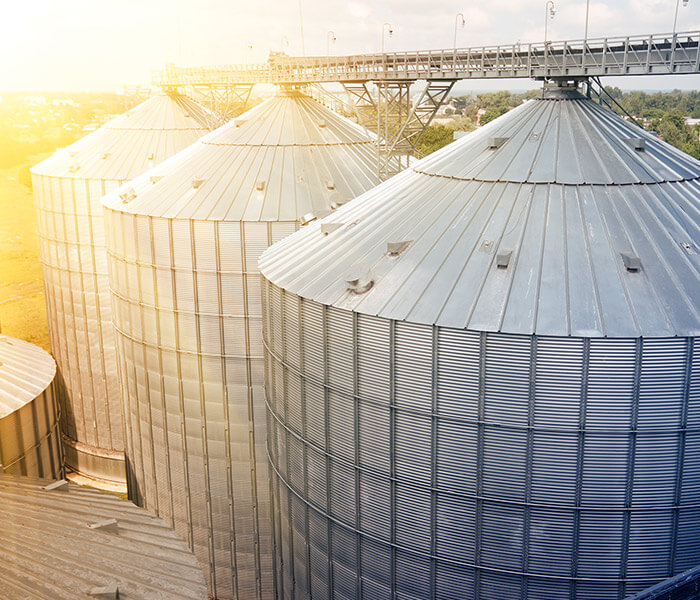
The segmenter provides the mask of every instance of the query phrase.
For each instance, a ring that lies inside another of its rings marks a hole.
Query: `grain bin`
[[[301,226],[376,185],[375,145],[362,128],[288,88],[104,199],[114,317],[125,405],[126,445],[132,499],[169,521],[191,544],[203,564],[209,564],[210,593],[220,599],[272,598],[273,590],[269,510],[269,482],[266,458],[260,287],[256,261],[263,250]]]
[[[54,387],[56,366],[52,357],[42,349],[28,342],[0,334],[0,473],[38,477],[55,478],[63,473],[57,411],[55,406]]]
[[[163,522],[142,509],[111,494],[71,484],[64,480],[55,481],[0,475],[0,544],[3,560],[3,573],[0,579],[0,597],[9,600],[163,600],[206,600],[207,596],[202,569],[181,538]]]
[[[547,87],[544,97],[527,103],[430,156],[341,209],[273,246],[260,258],[265,310],[263,317],[276,567],[281,598],[337,598],[593,600],[618,598],[700,563],[700,274],[700,163],[579,94],[573,85]]]
[[[59,373],[58,400],[62,410],[61,424],[67,466],[101,487],[124,488],[125,480],[121,412],[107,272],[101,199],[103,195],[192,143],[208,131],[209,112],[190,100],[178,95],[158,94],[65,149],[59,151],[32,169],[34,195],[37,213],[51,349],[57,363]]]

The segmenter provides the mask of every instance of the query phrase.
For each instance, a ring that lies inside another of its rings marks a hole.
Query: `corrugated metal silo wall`
[[[53,479],[59,478],[63,474],[60,434],[54,395],[54,385],[52,382],[40,395],[17,410],[0,419],[0,472],[10,475],[17,475]]]
[[[523,599],[617,599],[700,562],[700,357],[693,338],[651,339],[596,339],[544,337],[463,331],[387,320],[324,306],[286,293],[263,279],[268,442],[272,473],[273,526],[278,589],[282,598]]]
[[[259,255],[272,243],[294,232],[297,223],[225,222],[178,220],[136,215],[105,209],[116,337],[125,406],[126,446],[130,488],[134,500],[172,523],[194,549],[201,563],[209,567],[210,593],[220,600],[233,599],[273,598],[268,466],[265,444],[265,419],[260,277],[256,266]]]
[[[62,408],[61,427],[64,436],[96,448],[123,450],[120,397],[112,328],[101,197],[124,182],[62,178],[33,174],[32,178],[40,241],[40,250],[47,308],[51,350],[60,369],[58,391]],[[120,460],[100,462],[97,466],[103,472],[90,474],[116,481],[123,480],[123,464]],[[72,447],[66,447],[68,464],[81,471],[81,463],[90,457]]]

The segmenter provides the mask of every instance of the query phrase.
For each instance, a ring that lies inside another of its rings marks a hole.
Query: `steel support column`
[[[421,157],[416,147],[426,128],[448,96],[455,82],[453,81],[436,80],[428,82],[425,88],[416,102],[412,102],[410,94],[411,81],[376,82],[377,91],[375,95],[370,92],[365,83],[343,83],[344,87],[354,108],[358,121],[367,128],[376,132],[378,137],[377,154],[377,174],[382,179],[386,179],[407,167],[411,156]]]
[[[189,95],[195,100],[199,102],[220,116],[221,120],[216,125],[222,124],[244,111],[250,96],[254,84],[216,83],[211,83],[201,84],[195,83],[188,86],[192,91]]]

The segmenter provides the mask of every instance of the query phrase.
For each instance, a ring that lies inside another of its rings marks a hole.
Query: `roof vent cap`
[[[80,166],[76,164],[71,164],[70,166],[69,164],[68,171],[71,173],[77,172],[80,168]]]
[[[245,121],[240,119],[236,119],[235,121],[234,119],[234,127],[236,127],[237,128],[242,126],[245,122]]]
[[[118,529],[118,522],[116,518],[112,518],[101,521],[89,524],[86,526],[90,529],[96,530],[98,529],[108,531],[114,531]]]
[[[196,177],[192,179],[192,186],[194,189],[198,189],[203,184],[205,180],[202,178],[198,178]]]
[[[513,254],[513,250],[509,249],[504,249],[497,253],[496,262],[497,268],[502,269],[506,269],[509,265],[511,258]]]
[[[628,272],[639,272],[642,266],[640,258],[631,252],[621,252],[621,256],[625,267]]]
[[[412,240],[401,240],[403,241],[387,242],[387,251],[388,255],[394,257],[398,256],[411,244]]]
[[[330,196],[329,201],[330,199],[330,209],[334,210],[346,203],[346,198],[340,192],[334,191]]]
[[[256,190],[259,191],[263,191],[265,188],[265,181],[263,180],[261,180],[256,182]]]
[[[154,160],[154,153],[149,153],[147,157],[147,160],[152,161]]]
[[[69,483],[66,479],[63,479],[53,482],[41,488],[45,491],[52,491],[56,490],[67,491],[68,489]]]
[[[507,137],[490,137],[488,140],[488,149],[497,149],[501,147],[509,138]]]
[[[119,590],[117,585],[110,585],[106,586],[92,588],[90,592],[90,596],[101,599],[106,600],[119,600]]]
[[[317,216],[313,213],[308,213],[304,215],[303,215],[299,220],[302,226],[306,225],[311,222],[317,219]]]
[[[127,203],[136,198],[137,195],[133,187],[131,187],[126,190],[119,195],[123,203]]]
[[[633,138],[628,138],[627,141],[635,150],[640,151],[645,151],[646,139],[638,137]]]
[[[149,178],[150,182],[153,184],[155,184],[160,181],[164,177],[161,175],[151,175]]]
[[[335,183],[332,179],[328,179],[325,183],[327,189],[330,190],[335,190]]]
[[[318,126],[321,128],[326,127],[326,121],[324,119],[320,119],[318,122]]]
[[[101,156],[102,159],[107,159],[110,155],[112,153],[108,152],[104,152]]]
[[[367,268],[361,266],[357,266],[351,268],[346,274],[344,278],[347,288],[347,289],[355,294],[362,294],[368,291],[374,284],[371,273]]]

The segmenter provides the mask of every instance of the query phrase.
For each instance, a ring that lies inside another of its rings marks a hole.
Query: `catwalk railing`
[[[502,78],[594,77],[631,75],[700,74],[700,31],[672,34],[656,34],[592,39],[489,46],[468,48],[320,57],[293,57],[273,52],[266,64],[250,65],[232,65],[185,68],[171,64],[153,74],[153,83],[164,88],[193,85],[230,85],[263,83],[294,84],[336,82],[443,80]]]

